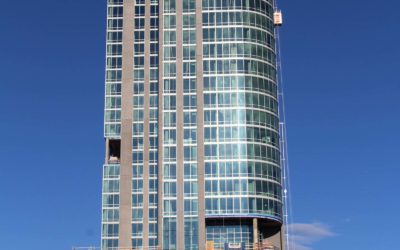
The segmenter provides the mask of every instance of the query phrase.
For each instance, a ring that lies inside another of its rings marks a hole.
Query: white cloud
[[[291,249],[296,250],[313,250],[312,245],[316,242],[322,240],[325,238],[336,236],[327,225],[320,223],[295,223],[289,225],[289,230],[291,237]]]

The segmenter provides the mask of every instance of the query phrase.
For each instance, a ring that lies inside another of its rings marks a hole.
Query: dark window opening
[[[119,163],[120,161],[120,153],[121,141],[119,140],[109,140],[109,162],[110,164],[115,163]]]

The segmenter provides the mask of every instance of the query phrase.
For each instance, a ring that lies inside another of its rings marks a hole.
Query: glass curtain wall
[[[206,214],[206,218],[247,217],[270,218],[281,221],[281,170],[279,164],[279,130],[274,41],[273,10],[271,1],[249,0],[203,0],[203,7],[204,106],[205,138],[205,174]],[[245,225],[207,226],[207,239],[222,244],[223,238],[232,242],[252,242],[251,230]],[[230,237],[228,232],[233,230],[235,237]]]
[[[123,7],[122,0],[108,0],[107,15],[106,50],[106,65],[105,88],[105,106],[104,129],[104,135],[106,139],[120,139],[121,121],[121,98],[122,54],[122,40],[123,18]],[[120,165],[118,164],[103,165],[102,212],[102,248],[110,249],[118,247],[119,225],[119,195]]]
[[[132,172],[133,170],[132,180],[132,248],[139,248],[147,244],[143,242],[143,203],[145,198],[143,193],[144,189],[144,172],[149,170],[144,168],[144,140],[146,139],[144,133],[144,111],[144,104],[145,100],[144,85],[150,83],[145,83],[144,78],[145,71],[144,67],[145,59],[145,0],[135,0],[134,41],[134,49],[133,90],[133,127],[132,140],[133,144],[132,149]]]
[[[136,0],[135,5],[135,22],[134,45],[134,69],[133,100],[133,154],[132,207],[132,248],[155,247],[158,245],[157,234],[158,178],[157,180],[158,166],[158,79],[158,0],[150,0],[150,9],[146,10],[146,0]],[[149,242],[143,242],[143,213],[143,198],[147,198],[149,202],[148,221],[148,231]],[[150,49],[150,68],[145,70],[145,48],[147,45]],[[144,122],[145,114],[145,102],[149,102],[149,124]],[[143,197],[144,185],[148,184],[149,190],[149,196]],[[148,168],[144,169],[144,164],[145,154],[148,154]],[[144,172],[147,171],[149,177],[148,183],[144,183]],[[149,150],[145,153],[144,144],[145,139],[149,144]],[[146,11],[150,11],[150,20],[145,20]],[[148,71],[150,76],[148,82],[145,81],[145,75]],[[145,84],[149,89],[149,95],[145,96]],[[146,40],[145,32],[149,32],[150,41]],[[149,30],[145,30],[145,22],[149,22]],[[145,126],[148,126],[148,134],[144,134]]]
[[[147,245],[151,248],[158,246],[158,241],[157,237],[158,229],[158,175],[158,65],[159,61],[158,54],[159,46],[158,42],[159,38],[158,34],[159,14],[159,4],[158,0],[150,0],[150,66],[150,91],[149,96],[150,96],[149,133],[149,177],[149,241]]]
[[[164,6],[163,13],[163,53],[164,53],[162,62],[163,64],[163,111],[163,161],[162,165],[163,177],[163,223],[163,249],[176,249],[177,239],[177,198],[177,170],[176,168],[177,164],[176,153],[177,149],[176,136],[177,134],[176,119],[176,52],[177,48],[176,43],[176,0],[165,0],[163,6]]]
[[[183,63],[183,85],[184,133],[184,235],[185,249],[190,250],[199,249],[198,244],[198,210],[197,155],[197,118],[196,73],[196,34],[195,23],[196,17],[195,13],[196,7],[196,0],[182,0],[182,25]]]

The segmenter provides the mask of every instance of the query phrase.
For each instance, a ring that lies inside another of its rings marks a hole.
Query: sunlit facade
[[[277,86],[276,79],[275,38],[273,16],[273,4],[271,0],[108,0],[106,66],[105,115],[106,158],[103,170],[102,237],[102,249],[227,249],[239,245],[246,249],[253,249],[257,245],[267,241],[278,249],[283,249],[282,236],[282,197]]]

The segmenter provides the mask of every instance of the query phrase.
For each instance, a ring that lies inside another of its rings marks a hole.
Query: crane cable
[[[276,72],[278,88],[279,112],[279,118],[280,120],[279,124],[280,136],[281,162],[282,174],[283,196],[283,212],[284,234],[285,242],[284,240],[285,250],[295,250],[295,247],[292,241],[291,234],[291,226],[293,213],[292,206],[290,184],[289,158],[288,153],[288,147],[286,125],[285,107],[284,96],[284,90],[283,71],[281,63],[281,50],[279,32],[278,26],[282,24],[280,23],[276,25],[274,30],[276,43],[275,46],[276,57],[277,73]],[[277,6],[276,0],[274,0],[274,13],[280,13]]]

